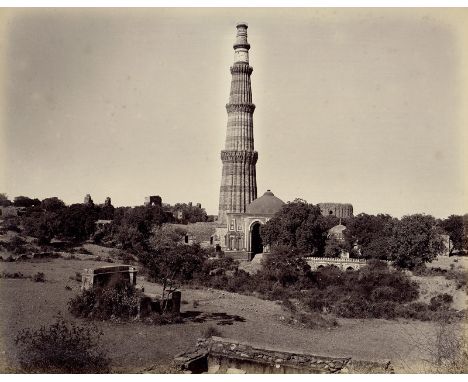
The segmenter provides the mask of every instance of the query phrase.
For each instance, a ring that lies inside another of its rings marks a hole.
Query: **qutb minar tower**
[[[249,53],[250,45],[247,40],[247,23],[238,23],[236,40],[233,46],[234,50],[234,64],[230,69],[232,77],[229,102],[226,106],[228,116],[225,149],[221,151],[221,159],[223,163],[219,206],[218,223],[226,224],[226,212],[244,213],[247,205],[257,198],[256,171],[256,163],[259,155],[254,149],[253,126],[253,115],[255,106],[252,101],[251,81],[250,77],[253,69],[249,64]]]

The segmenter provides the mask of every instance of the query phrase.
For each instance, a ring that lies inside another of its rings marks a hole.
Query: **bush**
[[[446,293],[442,294],[438,294],[437,296],[432,297],[430,301],[429,308],[430,310],[435,311],[449,308],[451,304],[453,301],[453,296],[450,295]]]
[[[317,313],[311,312],[313,313],[302,313],[294,314],[292,318],[292,322],[290,319],[290,323],[298,323],[304,327],[312,329],[321,328],[329,328],[338,326],[338,322],[332,317],[325,317]]]
[[[3,272],[0,274],[0,278],[8,279],[6,278],[15,279],[22,279],[27,278],[29,277],[24,275],[20,272],[16,272],[12,273],[7,272]]]
[[[45,276],[45,274],[41,272],[37,272],[32,276],[32,280],[35,282],[44,282],[46,281]]]
[[[139,303],[139,297],[133,286],[122,283],[116,285],[115,288],[92,289],[83,292],[70,300],[68,304],[69,310],[75,317],[90,318],[105,320],[115,318],[129,319],[138,315]]]
[[[53,324],[48,327],[42,326],[39,330],[25,329],[19,332],[16,337],[15,342],[19,347],[19,361],[22,368],[28,372],[51,373],[109,373],[109,361],[105,353],[101,350],[99,341],[102,333],[94,327],[84,327],[65,321],[60,315]]]
[[[449,270],[445,276],[447,280],[454,280],[456,283],[456,288],[459,289],[466,287],[467,283],[467,277],[466,272],[451,270]]]

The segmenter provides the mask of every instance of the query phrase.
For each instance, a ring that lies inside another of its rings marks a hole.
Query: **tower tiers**
[[[230,69],[232,77],[229,102],[226,106],[228,116],[225,146],[225,150],[221,151],[221,159],[223,164],[219,206],[218,223],[226,224],[226,212],[232,212],[243,213],[250,202],[257,198],[256,171],[256,163],[259,155],[254,149],[253,124],[253,114],[256,106],[252,103],[251,81],[250,79],[253,69],[249,64],[249,53],[250,45],[247,40],[247,24],[238,22],[236,40],[233,46],[234,50],[234,64]]]

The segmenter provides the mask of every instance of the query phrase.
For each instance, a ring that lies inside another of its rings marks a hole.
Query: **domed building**
[[[341,220],[340,223],[337,225],[329,229],[328,233],[328,237],[333,237],[338,240],[338,241],[343,242],[345,241],[344,230],[346,230],[346,226],[342,224],[341,225]]]
[[[252,260],[255,255],[259,253],[268,252],[268,246],[264,246],[260,235],[261,227],[279,211],[285,203],[277,197],[268,189],[262,196],[254,200],[246,206],[246,211],[242,213],[230,212],[226,212],[226,226],[217,227],[216,232],[216,240],[225,254],[239,260]]]

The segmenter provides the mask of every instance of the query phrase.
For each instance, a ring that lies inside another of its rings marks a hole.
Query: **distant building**
[[[94,203],[92,199],[90,194],[86,194],[84,198],[84,203],[82,204],[89,205],[93,205]]]
[[[346,203],[317,203],[321,211],[322,215],[327,216],[335,216],[339,218],[348,218],[353,216],[353,208],[352,204]]]
[[[443,242],[444,246],[444,248],[441,254],[441,256],[449,256],[452,249],[453,249],[453,245],[452,240],[451,240],[449,235],[447,234],[440,234],[440,236]]]
[[[98,230],[102,230],[104,229],[112,223],[112,220],[108,220],[100,219],[95,222],[96,227]]]
[[[345,240],[344,231],[346,228],[346,226],[345,226],[340,222],[341,223],[337,225],[331,228],[328,232],[328,238],[333,237],[339,241],[342,242],[346,241]]]
[[[161,197],[157,195],[158,196],[149,196],[145,197],[144,205],[147,206],[157,206],[162,207],[162,199]]]

